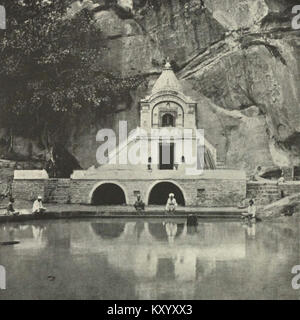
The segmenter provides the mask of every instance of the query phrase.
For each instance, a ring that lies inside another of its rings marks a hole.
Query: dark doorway
[[[183,194],[179,188],[174,184],[170,182],[163,182],[156,184],[151,191],[149,196],[149,200],[148,203],[154,205],[166,205],[168,197],[170,193],[174,193],[175,198],[178,204],[184,207],[185,203],[185,202]]]
[[[111,183],[107,183],[100,185],[95,191],[92,198],[92,204],[95,205],[121,205],[126,204],[126,200],[124,192],[118,185]]]
[[[174,155],[175,147],[174,143],[161,143],[159,146],[159,169],[162,170],[172,170],[174,167]]]
[[[175,119],[173,115],[171,114],[167,113],[163,115],[162,120],[162,127],[175,127]]]

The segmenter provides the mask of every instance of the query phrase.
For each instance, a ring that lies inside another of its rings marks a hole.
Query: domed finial
[[[172,69],[170,62],[170,58],[168,56],[166,59],[166,63],[164,67],[164,69],[168,69],[166,70]]]

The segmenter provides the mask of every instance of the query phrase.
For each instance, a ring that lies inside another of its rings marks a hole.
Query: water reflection
[[[255,239],[256,233],[256,223],[249,221],[243,221],[242,225],[246,231],[247,238],[251,239]]]
[[[196,227],[188,227],[184,221],[167,220],[163,221],[142,221],[102,220],[101,222],[75,221],[57,221],[27,224],[12,224],[0,225],[0,241],[11,241],[18,240],[21,244],[7,248],[0,247],[0,263],[10,267],[10,284],[13,289],[1,294],[1,298],[53,298],[126,299],[224,299],[297,298],[297,294],[290,286],[291,275],[290,270],[292,265],[299,264],[299,225],[287,226],[276,224],[257,224],[249,222],[202,222]],[[49,287],[49,275],[55,278]]]
[[[103,223],[92,223],[91,226],[96,235],[98,235],[103,239],[110,239],[119,238],[120,236],[124,231],[125,227],[125,223],[109,223],[111,224]]]

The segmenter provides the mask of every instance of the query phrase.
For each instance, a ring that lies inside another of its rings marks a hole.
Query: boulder
[[[296,194],[291,195],[280,200],[272,203],[268,205],[261,209],[260,216],[266,218],[276,218],[281,216],[282,215],[290,216],[292,215],[300,209],[300,193],[296,193]]]

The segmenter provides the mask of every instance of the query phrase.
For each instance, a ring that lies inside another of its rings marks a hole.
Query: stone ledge
[[[246,172],[239,170],[206,170],[200,175],[187,175],[183,172],[179,170],[165,170],[153,171],[149,174],[148,170],[134,172],[130,170],[111,170],[107,169],[106,171],[99,169],[100,170],[86,171],[75,171],[71,177],[72,181],[84,180],[88,180],[92,181],[97,180],[135,180],[138,176],[138,180],[171,180],[175,179],[186,180],[221,180],[246,181]]]
[[[14,180],[48,180],[49,178],[48,174],[47,174],[46,170],[15,170],[14,173]]]

